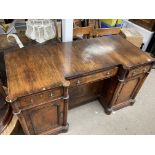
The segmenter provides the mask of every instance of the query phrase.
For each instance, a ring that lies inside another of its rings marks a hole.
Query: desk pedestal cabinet
[[[62,86],[59,88],[55,88],[48,90],[42,91],[38,93],[20,98],[15,101],[12,105],[14,112],[15,115],[17,115],[25,133],[34,135],[35,134],[53,134],[61,132],[66,132],[68,129],[67,119],[68,99],[68,91],[67,87],[62,87]]]
[[[117,110],[124,107],[129,105],[133,105],[135,101],[135,98],[143,83],[150,71],[152,67],[152,64],[146,64],[148,65],[139,66],[132,69],[126,70],[120,69],[120,71],[116,76],[112,78],[107,80],[104,87],[102,94],[100,97],[101,104],[102,104],[105,109],[106,114],[110,114],[112,111]]]

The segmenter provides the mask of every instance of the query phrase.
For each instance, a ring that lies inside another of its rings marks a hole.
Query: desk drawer
[[[70,86],[72,87],[84,84],[91,82],[97,81],[100,80],[111,77],[117,74],[118,68],[119,67],[115,67],[115,68],[105,71],[97,73],[96,73],[82,77],[70,80]]]
[[[28,96],[23,97],[17,101],[18,103],[18,105],[20,109],[24,108],[28,108],[35,105],[39,105],[39,104],[51,101],[60,97],[63,96],[63,89],[61,88],[56,88],[54,89],[42,92]]]
[[[129,72],[127,77],[130,78],[135,76],[141,74],[148,72],[149,72],[149,71],[151,67],[150,63],[149,65],[141,66],[137,68],[133,69],[130,71]]]

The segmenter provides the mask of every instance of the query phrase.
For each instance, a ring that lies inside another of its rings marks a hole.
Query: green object
[[[123,20],[121,19],[117,19],[116,25],[117,24],[122,24]]]
[[[117,24],[122,24],[122,19],[101,19],[100,21],[110,26],[115,26]]]

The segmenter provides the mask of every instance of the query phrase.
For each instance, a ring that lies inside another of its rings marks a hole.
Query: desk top
[[[46,44],[28,47],[22,48],[23,49],[10,50],[5,53],[5,59],[8,87],[8,100],[14,100],[18,97],[33,93],[41,90],[50,88],[55,87],[64,83],[65,79],[69,79],[81,76],[88,73],[100,70],[105,70],[112,67],[116,66],[121,65],[125,68],[130,68],[139,65],[147,63],[153,62],[154,60],[150,55],[142,51],[117,34],[112,36],[107,36],[99,38],[95,38],[66,43],[60,43]]]

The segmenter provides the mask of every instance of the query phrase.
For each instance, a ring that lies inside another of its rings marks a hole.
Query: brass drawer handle
[[[78,80],[76,84],[79,85],[80,84],[80,80]]]
[[[136,73],[137,72],[133,71],[132,75],[135,75]]]
[[[106,75],[110,75],[110,72],[107,72]]]
[[[144,68],[143,72],[144,70],[144,74],[147,70],[147,68]]]
[[[30,102],[30,104],[33,104],[33,99],[31,97]]]
[[[49,97],[53,97],[53,93],[51,92],[49,95]]]

